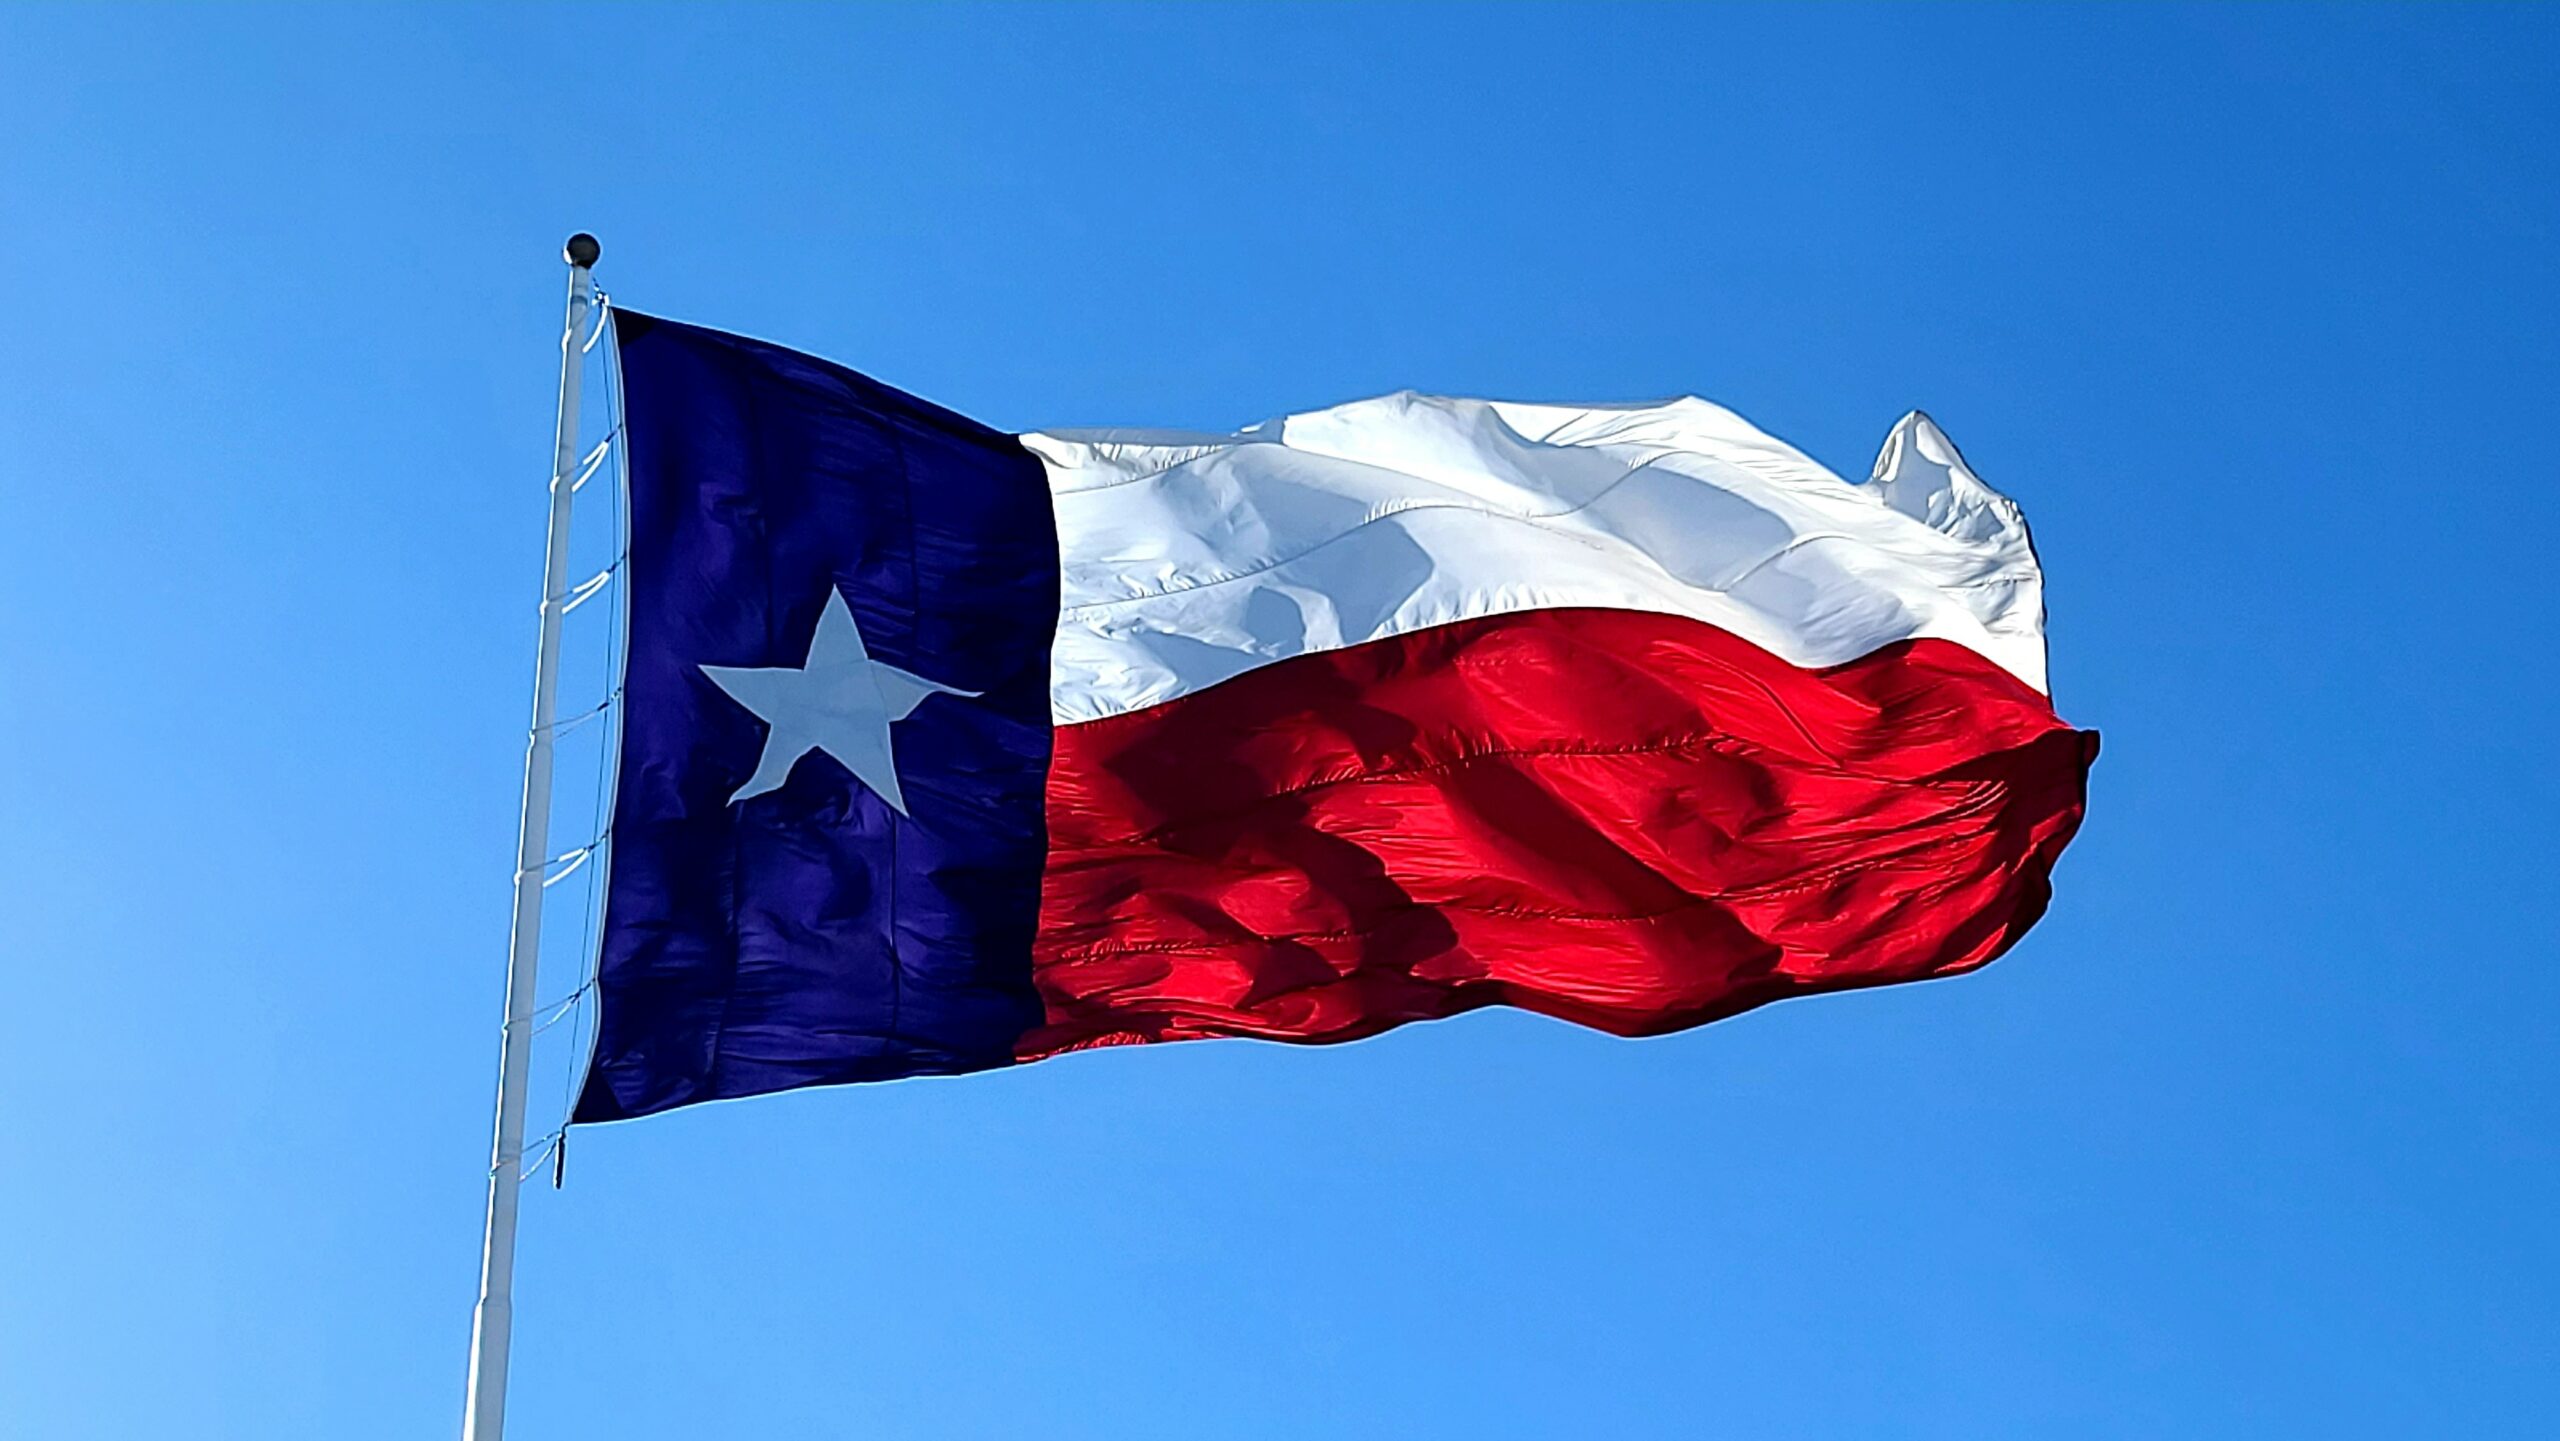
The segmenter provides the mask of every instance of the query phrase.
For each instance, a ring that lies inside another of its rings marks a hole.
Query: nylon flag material
[[[1123,430],[1004,434],[816,358],[729,334],[618,311],[631,534],[622,741],[598,968],[599,1034],[574,1118],[591,1123],[792,1087],[988,1069],[1096,1046],[1226,1035],[1325,1043],[1502,1003],[1629,1035],[1669,1032],[1790,996],[1959,973],[2000,955],[2042,915],[2052,868],[2080,821],[2097,736],[2063,724],[2046,695],[2041,575],[2018,507],[1986,486],[1924,415],[1894,426],[1869,482],[1854,485],[1717,405],[1546,406],[1399,394],[1286,417],[1228,435]]]

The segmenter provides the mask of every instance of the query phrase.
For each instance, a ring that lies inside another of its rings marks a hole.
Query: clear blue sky
[[[181,9],[9,8],[0,27],[0,1433],[31,1438],[447,1438],[459,1419],[530,657],[564,233],[592,228],[624,303],[804,345],[1007,427],[1127,422],[1217,429],[1398,386],[1544,400],[1710,395],[1856,476],[1903,409],[1928,408],[2038,525],[2063,713],[2106,734],[2090,818],[2041,930],[1976,977],[1796,1003],[1649,1043],[1490,1013],[1327,1051],[1223,1042],[1088,1055],[986,1077],[801,1093],[598,1130],[527,1212],[514,1435],[525,1437],[2551,1436],[2560,1432],[2560,909],[2551,477],[2560,402],[2560,20],[2551,9]]]

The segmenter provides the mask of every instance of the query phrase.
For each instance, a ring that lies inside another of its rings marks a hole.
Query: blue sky
[[[564,1191],[529,1198],[513,1435],[560,1436],[2546,1436],[2560,1430],[2560,951],[2549,476],[2560,392],[2560,21],[2546,8],[1953,9],[10,9],[0,16],[0,729],[0,1429],[33,1437],[448,1437],[459,1420],[538,564],[563,234],[596,230],[620,301],[809,347],[1002,425],[1227,426],[1392,388],[1593,401],[1704,393],[1857,476],[1902,410],[1928,408],[2038,526],[2061,710],[2106,734],[2090,815],[2042,928],[1976,977],[1797,1003],[1641,1044],[1493,1013],[1323,1051],[1226,1042],[1085,1055],[1009,1073],[717,1105],[583,1135]]]

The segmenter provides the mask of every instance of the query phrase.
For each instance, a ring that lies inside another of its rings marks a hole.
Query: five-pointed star
[[[930,681],[870,657],[842,591],[832,590],[801,667],[700,667],[722,690],[770,726],[758,766],[750,778],[731,798],[732,804],[783,786],[797,760],[814,749],[833,756],[902,816],[906,813],[893,754],[891,724],[906,719],[926,697],[938,693],[972,696],[979,694]]]

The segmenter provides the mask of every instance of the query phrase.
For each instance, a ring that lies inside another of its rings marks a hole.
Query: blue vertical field
[[[1042,797],[1050,751],[1047,668],[1058,599],[1057,549],[1041,467],[1013,438],[831,364],[758,341],[618,311],[630,473],[629,636],[623,740],[600,963],[601,1028],[576,1120],[609,1121],[695,1102],[814,1085],[978,1069],[1008,1062],[1013,1041],[1041,1016],[1028,965],[1045,844]],[[904,817],[822,750],[803,756],[780,791],[730,802],[758,762],[767,727],[708,680],[702,666],[798,667],[831,594],[846,596],[872,658],[977,695],[937,695],[894,729]]]

